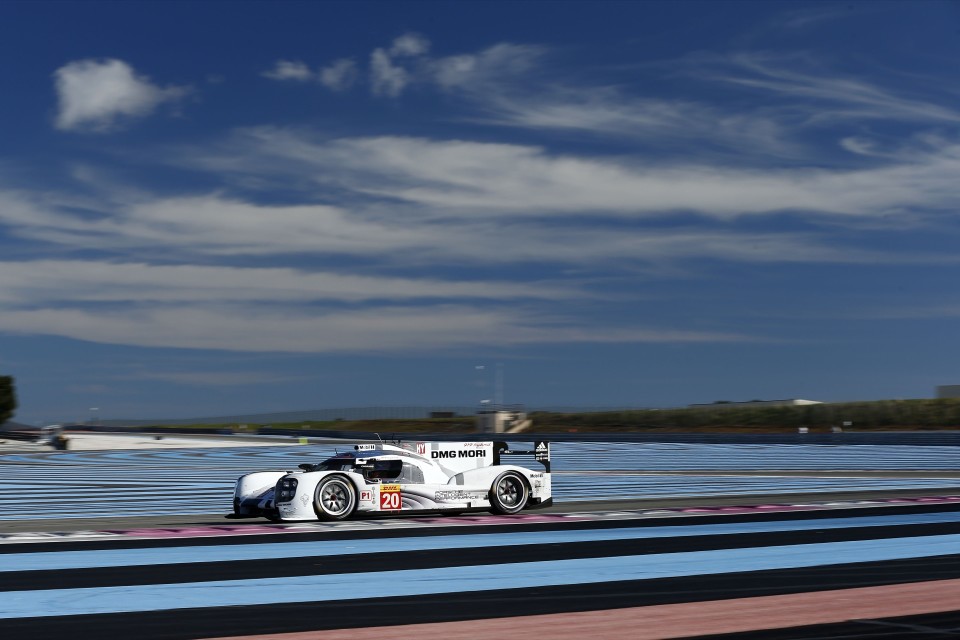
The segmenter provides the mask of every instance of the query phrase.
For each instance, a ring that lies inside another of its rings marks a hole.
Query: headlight
[[[292,500],[295,495],[298,482],[295,478],[282,478],[275,487],[276,502],[287,502]]]

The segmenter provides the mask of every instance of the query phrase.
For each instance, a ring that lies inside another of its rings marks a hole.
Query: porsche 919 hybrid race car
[[[235,486],[232,517],[265,517],[272,520],[342,520],[356,513],[399,513],[417,511],[461,512],[487,510],[500,514],[511,514],[552,504],[549,442],[537,441],[531,451],[511,451],[505,442],[432,442],[359,444],[318,464],[299,464],[299,471],[272,471],[251,473],[240,477]],[[529,455],[545,467],[542,472],[500,462],[502,456]]]

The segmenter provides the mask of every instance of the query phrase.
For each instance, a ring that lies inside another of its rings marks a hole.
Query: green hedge
[[[686,430],[729,430],[762,432],[795,430],[803,426],[814,431],[823,431],[838,427],[856,430],[960,429],[960,399],[923,399],[844,403],[832,403],[792,406],[733,406],[726,404],[704,407],[675,409],[625,411],[573,414],[533,413],[534,431],[565,430],[569,429],[605,431]],[[842,427],[848,421],[852,426]]]

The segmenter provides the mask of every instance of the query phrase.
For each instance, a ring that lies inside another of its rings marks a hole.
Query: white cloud
[[[319,79],[322,84],[333,91],[342,91],[350,88],[356,80],[357,74],[356,63],[350,59],[340,59],[320,70]]]
[[[640,342],[737,342],[751,339],[733,333],[606,327],[581,328],[571,323],[510,309],[453,305],[404,307],[379,307],[375,309],[330,311],[302,307],[226,306],[196,304],[188,307],[154,307],[132,310],[50,308],[29,310],[13,310],[0,315],[0,331],[59,335],[86,341],[154,347],[198,348],[258,352],[424,352],[466,347],[577,342],[596,343]]]
[[[372,94],[380,96],[397,97],[413,82],[434,84],[446,90],[478,91],[499,81],[522,75],[535,67],[537,59],[546,51],[541,47],[503,43],[493,46],[478,53],[436,58],[427,55],[430,48],[429,40],[418,34],[408,33],[395,39],[390,47],[378,47],[371,52],[369,66],[369,81]],[[266,71],[262,75],[275,80],[304,82],[316,80],[331,90],[338,91],[351,87],[359,74],[356,62],[349,58],[340,58],[315,73],[302,61],[279,60],[271,70]]]
[[[270,206],[253,204],[216,195],[173,198],[137,197],[125,202],[101,203],[100,215],[94,217],[71,215],[56,207],[0,191],[0,225],[7,225],[16,236],[67,246],[76,246],[123,252],[165,247],[187,254],[230,255],[322,254],[327,255],[374,255],[431,246],[436,239],[427,229],[406,224],[403,220],[371,220],[341,208],[320,205]]]
[[[555,70],[544,69],[544,62],[551,50],[542,46],[503,42],[477,52],[441,57],[419,55],[413,65],[399,64],[392,50],[376,49],[371,57],[371,86],[373,94],[397,97],[412,83],[436,87],[449,94],[460,98],[475,111],[475,115],[461,116],[463,120],[511,127],[563,130],[642,142],[647,145],[659,145],[661,149],[676,149],[678,141],[689,141],[702,154],[706,143],[715,147],[734,151],[740,158],[747,152],[791,158],[804,156],[802,145],[790,141],[788,133],[796,127],[795,118],[767,107],[748,112],[729,113],[710,105],[690,100],[633,96],[619,86],[591,86],[578,82],[563,82]]]
[[[68,260],[33,260],[20,262],[8,261],[0,262],[0,300],[9,306],[29,307],[35,305],[125,302],[133,304],[158,303],[168,304],[225,303],[278,303],[349,302],[470,299],[522,300],[561,300],[590,297],[589,293],[569,284],[538,282],[524,283],[456,280],[435,278],[406,278],[377,275],[356,275],[326,271],[314,272],[283,268],[247,268],[194,265],[153,265],[145,263]]]
[[[764,91],[789,100],[793,109],[797,110],[803,105],[802,100],[807,100],[818,107],[800,109],[812,123],[842,120],[882,119],[932,124],[937,122],[956,123],[960,120],[960,111],[923,99],[902,96],[860,78],[840,75],[818,67],[809,57],[788,57],[752,52],[743,52],[728,56],[697,56],[689,61],[688,70],[692,75],[707,80],[724,82],[742,87]],[[802,65],[806,70],[797,70]]]
[[[433,84],[445,90],[480,93],[497,90],[497,84],[518,78],[535,67],[538,59],[545,53],[545,49],[535,46],[504,43],[493,46],[478,53],[435,58],[426,55],[429,44],[419,36],[408,34],[397,39],[389,50],[378,48],[371,53],[370,68],[371,89],[374,94],[396,97],[410,84],[414,82]],[[412,68],[401,65],[396,59],[413,56],[416,60]]]
[[[527,309],[536,301],[562,302],[594,296],[573,285],[543,282],[464,281],[352,275],[273,268],[243,268],[80,261],[41,260],[26,262],[7,261],[0,265],[0,300],[5,308],[0,318],[0,332],[63,336],[93,342],[142,346],[256,351],[309,352],[442,350],[487,343],[496,336],[497,344],[627,341],[725,341],[745,339],[732,334],[693,331],[613,328],[598,332],[579,330],[568,320]]]
[[[258,206],[212,197],[162,199],[121,208],[106,221],[86,221],[65,217],[58,226],[47,221],[32,229],[28,218],[4,218],[0,206],[0,222],[16,223],[18,235],[72,247],[181,258],[239,255],[282,256],[290,254],[337,255],[373,260],[388,267],[396,263],[434,268],[445,264],[463,267],[525,263],[563,264],[599,268],[632,264],[656,267],[702,259],[748,262],[850,263],[943,261],[945,256],[934,254],[888,256],[882,253],[841,246],[824,246],[816,234],[738,232],[734,230],[585,228],[554,227],[548,219],[513,226],[507,235],[498,219],[454,218],[439,224],[430,216],[393,211],[393,221],[351,221],[343,212],[317,207],[274,207]],[[355,276],[348,273],[304,272],[282,268],[245,269],[192,265],[162,266],[133,262],[34,260],[26,263],[6,262],[0,275],[0,301],[28,304],[35,300],[90,301],[284,301],[335,300],[346,302],[416,298],[522,298],[548,300],[592,298],[585,284],[540,282],[516,283],[428,278],[396,278],[380,275]],[[353,217],[362,218],[366,213],[358,210]]]
[[[530,45],[519,45],[508,43],[500,43],[475,54],[458,55],[433,59],[427,65],[436,83],[445,89],[483,89],[488,90],[494,85],[509,79],[517,78],[535,69],[547,50],[542,47]]]
[[[840,146],[853,154],[867,156],[877,156],[882,154],[877,153],[874,142],[866,138],[854,136],[844,137],[840,142]]]
[[[378,47],[371,52],[368,72],[371,92],[377,96],[398,97],[412,82],[434,84],[446,90],[476,91],[508,78],[519,76],[533,69],[546,50],[541,47],[503,43],[495,45],[477,53],[435,58],[428,56],[430,42],[417,33],[406,33],[395,39],[390,47]],[[340,91],[351,88],[360,74],[357,63],[352,58],[341,58],[316,71],[300,60],[278,60],[272,69],[262,72],[261,76],[280,81],[317,81],[333,91]]]
[[[300,61],[278,60],[275,64],[274,68],[262,73],[263,76],[274,80],[283,81],[297,81],[304,82],[313,79],[313,74],[307,65]]]
[[[333,186],[372,196],[406,202],[421,211],[421,215],[550,216],[664,218],[681,211],[722,219],[796,211],[815,212],[832,216],[880,217],[904,208],[950,210],[960,206],[960,194],[953,185],[960,166],[960,145],[944,146],[880,166],[857,169],[830,169],[819,167],[749,167],[673,162],[644,162],[629,158],[601,158],[554,153],[532,146],[402,137],[351,138],[313,141],[302,132],[265,128],[250,131],[224,152],[231,166],[207,160],[209,169],[252,172],[263,178],[264,167],[275,166],[316,181],[318,193]],[[178,158],[176,162],[190,162],[189,158]]]
[[[371,89],[374,95],[384,95],[390,97],[398,97],[410,81],[410,74],[402,67],[394,65],[389,54],[379,47],[372,52],[370,62],[370,73]]]
[[[648,146],[685,153],[725,153],[732,161],[742,162],[747,154],[793,160],[813,160],[817,151],[806,131],[868,119],[915,123],[960,122],[960,111],[921,97],[902,95],[858,77],[845,77],[817,65],[813,56],[776,56],[747,52],[730,55],[698,54],[650,66],[655,69],[666,69],[695,82],[724,82],[747,92],[766,91],[777,98],[752,107],[724,108],[708,101],[662,95],[654,97],[631,90],[642,83],[642,77],[632,77],[619,84],[591,84],[543,65],[550,49],[529,44],[501,43],[478,52],[442,57],[418,56],[415,65],[402,66],[391,56],[392,50],[378,49],[371,58],[371,85],[375,94],[398,97],[410,83],[433,85],[462,99],[478,113],[461,117],[465,120],[516,127],[562,130],[640,142]]]
[[[370,86],[373,94],[391,97],[398,97],[414,78],[410,71],[394,62],[394,58],[417,57],[425,54],[429,47],[429,41],[415,33],[406,33],[395,39],[390,49],[377,48],[370,55]]]
[[[163,103],[176,102],[186,95],[188,88],[175,86],[161,87],[154,84],[145,76],[136,74],[132,67],[125,62],[115,59],[94,60],[88,59],[68,63],[54,73],[55,85],[59,101],[59,109],[56,119],[56,127],[64,131],[80,130],[104,131],[116,126],[121,119],[147,116]]]
[[[430,49],[430,42],[420,34],[410,32],[402,35],[395,39],[389,51],[390,55],[395,57],[416,56],[425,54]]]
[[[333,91],[342,91],[350,88],[354,83],[358,74],[355,61],[347,58],[337,60],[315,72],[307,65],[300,61],[279,60],[275,64],[274,68],[262,73],[264,77],[279,81],[310,82],[316,81]]]
[[[758,154],[777,157],[802,157],[805,153],[801,145],[790,140],[790,128],[770,113],[732,114],[693,101],[627,97],[614,88],[596,88],[588,90],[572,90],[552,88],[536,92],[491,91],[477,95],[482,104],[478,105],[486,115],[475,119],[483,123],[531,129],[567,131],[597,135],[613,139],[624,139],[678,155],[688,155],[692,148],[700,155],[725,149],[735,152],[735,157],[740,161]]]

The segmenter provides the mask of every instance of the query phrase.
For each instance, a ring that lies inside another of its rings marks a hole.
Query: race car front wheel
[[[341,520],[347,517],[353,512],[356,505],[356,492],[353,485],[347,478],[336,476],[324,479],[317,487],[314,502],[315,511],[320,520]]]
[[[504,514],[513,514],[519,512],[525,507],[529,497],[529,493],[525,481],[519,473],[512,471],[508,471],[498,476],[491,488],[490,493],[491,510],[495,513]]]

